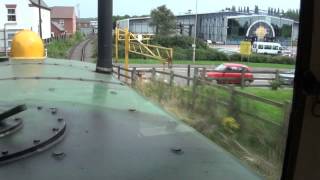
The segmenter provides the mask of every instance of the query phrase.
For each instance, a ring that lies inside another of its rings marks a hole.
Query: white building
[[[40,6],[39,4],[39,0],[0,0],[0,52],[4,52],[6,46],[7,49],[11,47],[11,42],[13,37],[16,32],[23,29],[27,29],[31,30],[40,34],[39,17],[39,8],[41,8],[41,16],[42,24],[41,22],[42,35],[43,40],[51,37],[51,26],[50,9],[43,0],[40,0]]]

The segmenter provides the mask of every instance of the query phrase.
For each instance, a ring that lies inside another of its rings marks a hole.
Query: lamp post
[[[38,8],[39,12],[39,34],[42,40],[42,24],[41,9],[41,0],[39,0],[38,2],[39,10]]]
[[[195,28],[194,41],[192,46],[193,50],[193,63],[195,63],[196,54],[195,50],[196,52],[196,42],[197,30],[197,26],[198,12],[197,13],[198,9],[198,0],[196,0],[196,7],[195,22]]]
[[[3,33],[4,39],[4,46],[5,56],[8,57],[7,44],[7,35],[6,28],[8,24],[9,26],[9,23],[4,23],[4,28],[3,32],[4,34]]]
[[[291,33],[291,54],[293,57],[294,52],[293,47],[294,36],[293,38],[294,32],[294,21],[292,22]]]

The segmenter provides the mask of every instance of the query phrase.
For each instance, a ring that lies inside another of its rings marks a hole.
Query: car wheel
[[[227,83],[223,80],[217,80],[217,84],[224,84]]]
[[[244,84],[246,87],[250,86],[251,82],[250,80],[246,80],[244,83]]]

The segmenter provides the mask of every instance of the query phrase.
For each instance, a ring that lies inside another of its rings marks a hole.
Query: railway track
[[[69,54],[69,59],[75,60],[86,61],[88,57],[88,47],[92,44],[90,44],[96,37],[95,35],[91,35],[85,40],[81,42],[77,45],[72,48]]]

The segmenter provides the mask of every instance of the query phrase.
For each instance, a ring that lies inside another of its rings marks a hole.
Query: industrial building
[[[209,40],[216,43],[229,44],[239,44],[241,40],[248,39],[258,41],[276,41],[281,43],[284,45],[289,45],[296,41],[298,37],[299,22],[278,16],[272,16],[265,14],[244,13],[227,11],[213,13],[197,14],[197,24],[195,27],[196,15],[194,14],[176,15],[176,33],[181,35],[194,36],[195,32],[196,32],[198,38],[205,40]],[[131,18],[117,21],[118,28],[128,28],[131,32],[139,34],[155,34],[155,27],[150,25],[151,19],[150,17],[143,17],[139,18]]]

